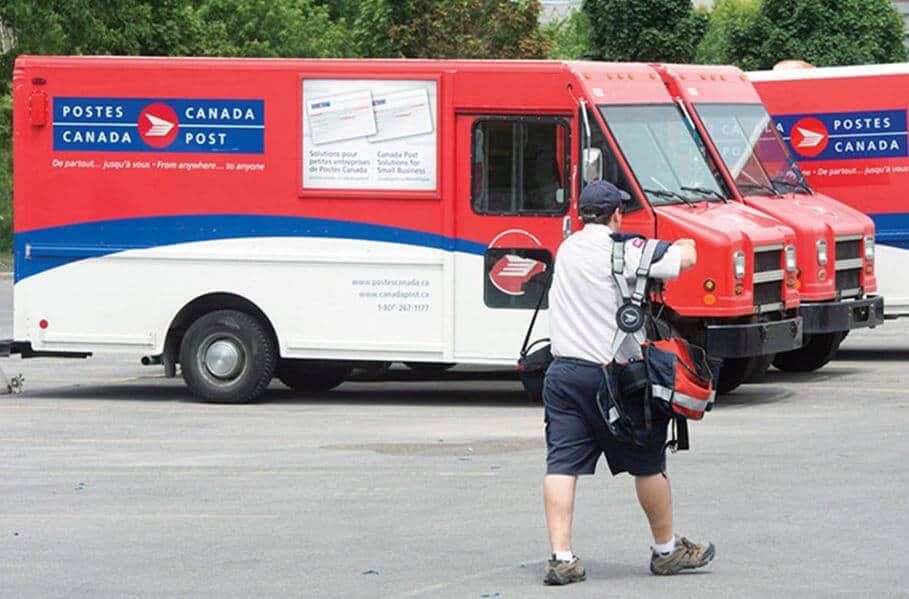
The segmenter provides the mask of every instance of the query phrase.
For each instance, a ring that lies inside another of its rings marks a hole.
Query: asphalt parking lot
[[[905,544],[909,534],[909,319],[850,335],[836,361],[814,374],[792,375],[771,371],[761,384],[748,385],[722,400],[704,422],[692,425],[692,451],[669,457],[678,532],[717,544],[718,559],[702,572],[661,579],[648,574],[648,531],[629,478],[587,477],[580,484],[574,546],[589,570],[588,582],[558,590],[539,584],[547,548],[540,484],[544,468],[542,408],[526,402],[518,384],[505,373],[452,372],[440,381],[422,380],[401,369],[385,382],[351,382],[328,394],[302,398],[275,384],[262,403],[243,407],[195,404],[179,380],[164,380],[159,369],[114,356],[81,361],[4,359],[0,363],[8,375],[24,374],[24,392],[0,397],[0,454],[5,465],[0,483],[0,597],[554,597],[753,597],[906,596]],[[9,310],[0,313],[0,331],[10,336]]]

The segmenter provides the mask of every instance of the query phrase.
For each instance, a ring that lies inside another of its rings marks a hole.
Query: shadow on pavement
[[[275,382],[260,399],[259,404],[368,405],[404,405],[413,406],[466,405],[482,407],[543,407],[528,398],[517,381],[510,385],[497,382],[496,389],[484,389],[481,380],[470,386],[461,381],[456,388],[445,388],[445,381],[419,381],[417,386],[405,382],[356,382],[346,383],[336,390],[315,394],[302,394],[286,388]],[[21,397],[81,400],[96,400],[152,402],[173,402],[207,404],[197,401],[179,379],[175,382],[166,382],[160,379],[148,382],[140,381],[129,384],[93,384],[74,387],[48,388],[25,391]],[[433,387],[427,388],[427,382],[432,382]]]
[[[765,386],[748,384],[737,388],[730,393],[718,396],[713,409],[722,410],[726,408],[752,406],[785,402],[794,396],[794,390],[779,386]]]
[[[834,361],[904,361],[909,363],[909,350],[898,350],[894,349],[890,350],[880,349],[840,349],[834,357]]]

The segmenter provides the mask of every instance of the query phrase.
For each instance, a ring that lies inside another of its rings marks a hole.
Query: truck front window
[[[601,113],[639,183],[653,206],[685,202],[704,201],[718,201],[726,198],[720,185],[712,173],[696,141],[677,107],[670,104],[650,105],[599,106]]]
[[[694,106],[722,158],[743,195],[773,195],[788,192],[811,193],[801,172],[789,154],[764,107],[759,104],[704,104]]]

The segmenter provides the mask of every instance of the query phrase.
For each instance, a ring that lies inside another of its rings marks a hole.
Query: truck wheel
[[[426,374],[439,374],[446,371],[456,365],[452,363],[418,362],[404,362],[405,366],[414,371]]]
[[[749,359],[749,366],[745,378],[745,382],[748,383],[756,382],[762,378],[772,363],[775,356],[775,353],[763,356],[757,356]]]
[[[276,345],[270,333],[258,319],[245,313],[233,310],[220,310],[206,314],[195,321],[188,329],[181,342],[180,356],[183,378],[194,395],[206,402],[239,404],[254,401],[264,392],[273,377],[277,354]]]
[[[717,390],[717,394],[725,394],[730,392],[741,385],[745,380],[751,368],[751,358],[728,358],[723,360],[719,375]]]
[[[800,349],[778,354],[773,362],[774,366],[783,371],[790,372],[809,372],[819,369],[832,359],[844,337],[841,332],[822,334],[806,335],[804,344]]]
[[[286,359],[280,361],[277,370],[277,378],[289,388],[302,393],[316,393],[328,391],[342,384],[350,374],[352,369],[345,366],[333,366],[322,364],[318,364],[305,360]]]

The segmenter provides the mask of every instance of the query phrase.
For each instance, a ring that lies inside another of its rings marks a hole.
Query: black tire
[[[286,359],[279,362],[276,376],[286,386],[301,393],[318,393],[328,391],[342,384],[350,374],[352,369],[346,366],[333,366],[322,363],[316,363],[306,360],[298,360]]]
[[[790,372],[809,372],[819,369],[832,359],[845,336],[842,332],[806,335],[801,348],[788,352],[778,354],[773,362],[774,366],[783,371]]]
[[[770,354],[763,356],[757,356],[749,359],[748,371],[746,373],[744,381],[747,383],[751,383],[759,381],[764,375],[771,365],[776,354]]]
[[[719,375],[717,390],[717,394],[727,394],[743,384],[751,368],[751,358],[729,358],[723,360]]]
[[[236,404],[252,402],[260,397],[273,378],[277,357],[276,344],[270,332],[258,318],[236,310],[218,310],[202,316],[191,325],[182,339],[180,350],[180,359],[183,378],[193,394],[205,402]],[[219,361],[218,355],[227,357]]]
[[[418,362],[404,362],[405,366],[414,371],[427,374],[439,374],[448,370],[456,365],[452,363]]]

